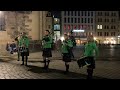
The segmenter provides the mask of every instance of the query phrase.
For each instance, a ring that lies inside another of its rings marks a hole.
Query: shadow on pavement
[[[28,65],[27,67],[29,67],[28,71],[29,71],[40,74],[41,73],[53,73],[60,74],[61,76],[61,74],[65,75],[65,78],[67,75],[67,78],[74,79],[86,79],[87,76],[83,74],[72,72],[68,72],[70,73],[66,75],[62,72],[65,72],[62,70],[53,69],[45,70],[41,67]],[[93,79],[108,79],[106,78],[105,78],[94,76]],[[53,75],[53,77],[54,77],[54,76]]]

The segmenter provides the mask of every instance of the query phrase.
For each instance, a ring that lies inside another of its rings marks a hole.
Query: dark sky
[[[52,14],[55,16],[53,17],[59,18],[60,16],[60,11],[52,11]]]

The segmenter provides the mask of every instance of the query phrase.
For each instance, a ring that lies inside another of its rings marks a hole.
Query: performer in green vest
[[[61,51],[63,56],[63,61],[65,62],[66,70],[64,73],[67,74],[69,71],[69,62],[71,62],[71,54],[69,53],[71,53],[70,49],[73,45],[71,40],[70,40],[68,35],[66,34],[64,34],[64,36],[65,40],[63,40],[62,45]]]
[[[24,65],[24,55],[26,58],[26,64],[25,64],[27,67],[27,63],[29,54],[29,38],[27,37],[25,32],[23,32],[22,36],[19,41],[20,50],[22,58],[22,65]]]
[[[98,48],[95,41],[93,40],[93,36],[89,36],[88,39],[88,41],[86,45],[85,46],[85,50],[84,55],[88,60],[89,58],[90,63],[91,63],[88,67],[87,71],[88,75],[87,74],[87,79],[92,79],[93,73],[93,69],[95,69],[95,62],[94,57],[97,56],[98,56]]]
[[[52,47],[52,40],[53,40],[51,36],[50,37],[50,33],[49,30],[46,30],[45,33],[45,35],[42,40],[43,52],[42,56],[43,56],[44,65],[43,69],[48,69],[50,61],[50,57],[52,57],[52,51],[51,53]]]

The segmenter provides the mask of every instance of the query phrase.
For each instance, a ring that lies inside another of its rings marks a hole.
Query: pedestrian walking
[[[62,56],[64,62],[65,62],[66,71],[63,73],[67,74],[69,71],[69,63],[71,62],[71,58],[70,49],[72,45],[72,41],[70,40],[68,35],[66,34],[64,34],[65,41],[64,39],[62,43],[62,47],[61,50],[62,54],[63,58]]]
[[[26,64],[25,64],[27,67],[27,63],[29,54],[29,38],[27,37],[25,32],[23,32],[22,36],[19,41],[20,50],[22,58],[22,65],[24,65],[24,57],[26,57]]]
[[[95,62],[94,57],[98,55],[98,48],[94,40],[93,41],[93,36],[90,36],[86,39],[88,39],[88,41],[86,45],[85,44],[85,49],[84,53],[85,59],[88,59],[90,63],[91,64],[87,66],[87,72],[88,76],[87,74],[87,79],[92,79],[93,73],[94,68],[95,70]]]
[[[53,44],[52,40],[53,40],[51,36],[50,37],[50,33],[49,30],[46,30],[45,33],[45,35],[42,40],[43,52],[42,56],[43,56],[44,65],[43,69],[48,69],[50,61],[50,57],[52,57],[52,42]]]

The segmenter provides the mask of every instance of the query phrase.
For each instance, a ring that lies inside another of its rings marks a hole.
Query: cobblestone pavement
[[[25,66],[21,65],[21,61],[6,59],[5,58],[0,60],[0,79],[86,79],[86,67],[79,69],[77,64],[76,61],[72,61],[70,64],[70,73],[68,75],[64,75],[63,73],[64,69],[65,71],[64,62],[60,60],[52,60],[50,64],[50,65],[49,69],[50,68],[48,72],[40,68],[44,66],[43,65],[42,60],[38,59],[29,59],[28,66]],[[96,61],[96,66],[97,66],[94,72],[94,79],[120,79],[120,70],[119,66],[120,68],[120,63],[119,61],[115,62],[101,61]],[[114,65],[114,69],[113,67]]]
[[[72,61],[70,64],[70,73],[68,75],[64,75],[63,72],[65,69],[64,63],[61,59],[61,55],[60,52],[57,52],[53,51],[53,57],[50,64],[50,70],[47,72],[44,70],[40,68],[43,67],[42,59],[41,55],[43,54],[41,52],[37,52],[31,53],[30,54],[28,62],[28,66],[23,66],[21,65],[21,61],[17,61],[17,55],[1,55],[0,58],[0,79],[86,79],[86,67],[79,69],[78,65],[77,65],[76,61]],[[117,57],[117,60],[107,60],[103,59],[99,60],[96,60],[96,68],[94,72],[94,79],[120,79],[120,60],[118,60],[119,58]],[[76,57],[82,55],[82,49],[75,53],[75,55]],[[104,54],[103,56],[107,55],[104,53],[101,53]],[[110,53],[112,53],[111,51]],[[109,54],[108,55],[109,57]]]

